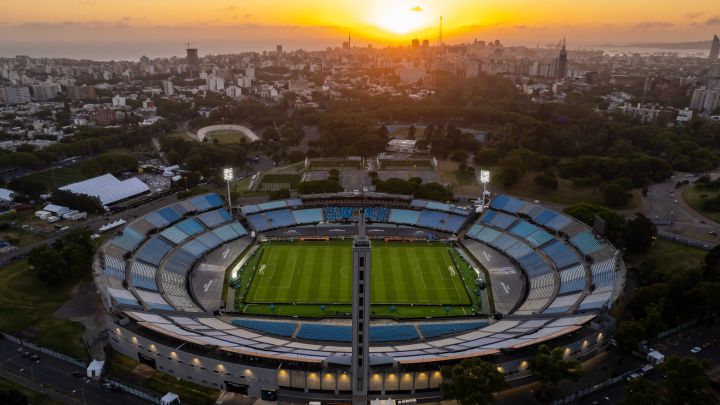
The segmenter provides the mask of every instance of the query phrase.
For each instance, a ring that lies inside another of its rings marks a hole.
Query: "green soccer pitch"
[[[259,257],[251,258],[252,264],[242,271],[252,271],[248,288],[241,301],[236,303],[236,310],[243,312],[285,315],[318,316],[333,314],[333,310],[339,313],[347,313],[350,309],[352,290],[352,241],[311,242],[271,242],[263,245]],[[371,302],[379,312],[401,312],[387,316],[414,317],[456,315],[469,315],[477,300],[469,294],[474,290],[474,271],[464,262],[459,267],[450,255],[458,255],[450,246],[442,244],[412,243],[387,243],[372,241]],[[318,309],[319,305],[328,306],[326,313]]]

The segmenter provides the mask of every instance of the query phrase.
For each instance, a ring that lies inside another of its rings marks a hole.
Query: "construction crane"
[[[185,43],[187,49],[190,49],[190,46],[193,45],[197,45],[197,43],[190,42],[186,42],[188,43]]]

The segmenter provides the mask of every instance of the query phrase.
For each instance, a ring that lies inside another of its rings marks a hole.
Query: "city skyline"
[[[676,3],[640,1],[630,3],[613,0],[599,4],[576,5],[565,0],[500,2],[495,0],[479,3],[461,0],[441,1],[436,0],[383,2],[376,0],[364,2],[362,7],[347,1],[296,1],[280,6],[253,0],[242,2],[223,0],[213,0],[199,4],[183,0],[146,3],[132,0],[120,3],[95,0],[80,0],[60,3],[44,0],[33,0],[22,3],[0,5],[0,55],[7,56],[24,53],[40,56],[60,56],[111,59],[135,58],[142,54],[160,57],[182,55],[182,42],[197,42],[204,53],[225,53],[270,50],[277,44],[284,44],[287,50],[300,49],[316,50],[338,45],[351,31],[354,44],[358,46],[406,45],[415,38],[438,42],[439,16],[443,16],[443,40],[449,43],[499,39],[508,45],[545,46],[565,37],[571,38],[568,48],[597,47],[609,44],[623,45],[632,43],[707,41],[720,30],[720,12],[712,13],[712,1],[692,0],[684,3],[683,12],[678,12]]]

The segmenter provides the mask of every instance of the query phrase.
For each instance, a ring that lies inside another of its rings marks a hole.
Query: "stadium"
[[[352,241],[361,231],[372,243],[370,296],[372,319],[369,329],[370,351],[368,390],[371,397],[414,398],[421,401],[440,399],[441,367],[469,357],[480,357],[497,365],[509,382],[520,384],[531,378],[527,362],[542,344],[564,348],[566,358],[587,359],[606,347],[615,322],[607,314],[623,288],[626,270],[617,250],[588,226],[564,214],[535,203],[503,195],[495,196],[483,211],[399,195],[342,193],[325,195],[313,195],[240,207],[235,216],[225,208],[223,199],[216,194],[196,196],[165,207],[127,224],[100,247],[93,264],[94,278],[109,314],[107,320],[110,343],[115,350],[172,376],[214,388],[263,398],[299,401],[351,398],[352,284]]]

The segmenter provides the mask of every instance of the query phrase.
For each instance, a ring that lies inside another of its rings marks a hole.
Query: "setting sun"
[[[428,27],[434,19],[428,9],[422,5],[404,2],[400,4],[384,4],[378,7],[373,16],[373,23],[385,30],[393,33],[402,35],[412,33]]]

